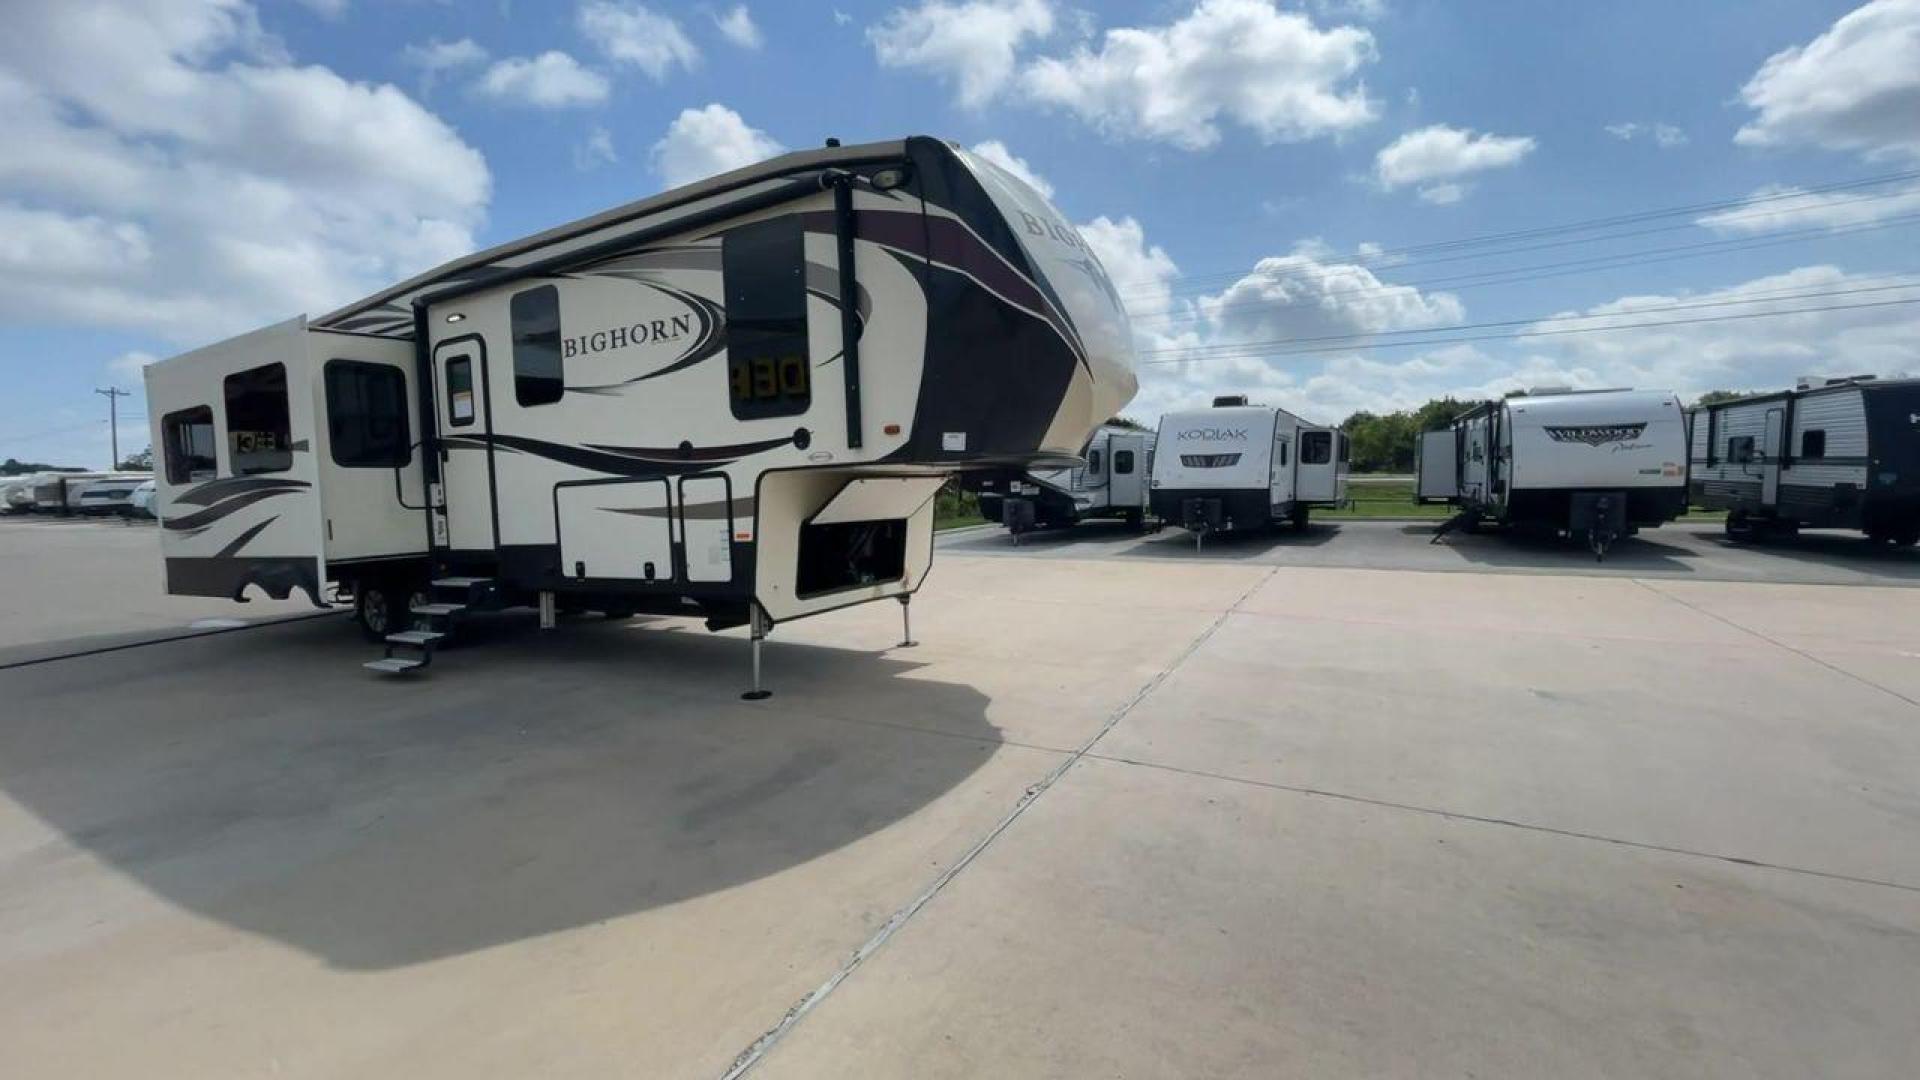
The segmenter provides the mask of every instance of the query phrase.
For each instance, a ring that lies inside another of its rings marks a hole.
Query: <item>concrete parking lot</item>
[[[0,1040],[8,1076],[295,1076],[1909,1076],[1920,1045],[1920,615],[1902,562],[1831,585],[1722,580],[1562,558],[1556,566],[1454,566],[1446,573],[1319,564],[1282,538],[1199,559],[1030,545],[1015,553],[992,531],[949,539],[913,612],[919,647],[901,650],[895,605],[871,605],[778,628],[766,653],[772,700],[745,704],[746,642],[681,620],[575,621],[543,634],[520,616],[493,618],[419,679],[379,679],[359,669],[369,650],[334,616],[80,655],[112,625],[125,596],[88,591],[68,562],[102,530],[10,535],[0,523],[6,577],[68,575],[87,633],[63,645],[32,609],[5,604],[0,641],[38,641],[0,663]],[[1422,539],[1342,526],[1337,540],[1409,560],[1434,559]]]

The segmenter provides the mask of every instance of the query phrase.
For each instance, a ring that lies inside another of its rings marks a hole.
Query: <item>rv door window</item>
[[[1116,475],[1130,475],[1134,472],[1135,456],[1133,450],[1119,450],[1113,454],[1113,470]]]
[[[450,426],[458,427],[472,425],[475,417],[475,401],[472,372],[472,358],[467,356],[450,357],[445,364],[445,382],[447,390],[448,420]]]
[[[810,404],[810,371],[803,234],[797,214],[739,226],[724,235],[722,251],[729,380],[732,413],[738,420],[796,415],[806,412]]]
[[[166,479],[171,484],[184,484],[211,479],[217,475],[214,424],[212,410],[207,406],[198,406],[168,414],[163,419],[163,454]]]
[[[274,363],[228,375],[224,381],[224,396],[231,471],[236,476],[284,471],[292,466],[292,441],[285,365]]]
[[[339,466],[393,468],[405,466],[410,459],[410,429],[403,371],[388,365],[334,358],[326,364],[324,372],[331,459]]]
[[[1301,464],[1310,465],[1326,464],[1331,460],[1332,448],[1332,433],[1324,431],[1303,432],[1300,459]]]
[[[1286,441],[1282,440],[1276,442],[1278,465],[1283,466],[1288,465],[1288,445]]]
[[[1728,460],[1733,463],[1742,464],[1753,460],[1754,454],[1755,441],[1753,436],[1733,436],[1728,441]]]
[[[516,401],[524,407],[558,402],[564,391],[560,306],[556,286],[545,285],[514,294],[510,302]]]
[[[1826,442],[1826,434],[1823,428],[1803,431],[1802,438],[1800,456],[1807,458],[1820,458],[1825,456]]]

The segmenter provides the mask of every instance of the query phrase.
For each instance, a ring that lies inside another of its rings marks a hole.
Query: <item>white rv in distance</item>
[[[354,598],[362,628],[390,645],[378,671],[422,666],[443,622],[471,608],[538,604],[547,623],[554,608],[705,615],[711,628],[752,624],[756,673],[760,639],[777,623],[872,600],[909,599],[931,567],[933,495],[954,471],[1071,463],[1093,430],[1135,393],[1129,324],[1111,283],[1080,235],[1025,182],[948,142],[920,137],[788,154],[459,260],[318,319],[295,318],[146,368],[168,591],[238,598],[250,586],[319,597],[329,581]],[[431,629],[410,629],[409,611],[437,621]]]
[[[1081,453],[1082,464],[1073,467],[1032,470],[1018,473],[982,473],[968,485],[976,489],[982,517],[1005,526],[1016,537],[1035,528],[1065,527],[1090,518],[1121,518],[1137,529],[1142,527],[1148,508],[1148,486],[1156,440],[1154,432],[1118,424],[1103,424],[1091,437]]]
[[[1882,380],[1861,376],[1835,379],[1802,378],[1795,389],[1698,407],[1690,411],[1690,490],[1694,504],[1727,511],[1726,530],[1729,538],[1745,541],[1794,532],[1801,527],[1856,529],[1875,542],[1911,546],[1920,541],[1920,379]]]
[[[1165,414],[1161,419],[1151,480],[1150,500],[1154,514],[1194,532],[1197,547],[1210,532],[1265,528],[1283,521],[1304,530],[1313,505],[1336,506],[1345,501],[1349,458],[1346,435],[1335,428],[1311,424],[1283,409],[1248,404],[1245,395],[1218,396],[1210,409]]]
[[[1575,391],[1553,388],[1486,402],[1456,417],[1448,428],[1421,434],[1416,445],[1416,501],[1450,503],[1461,511],[1449,525],[1472,529],[1482,522],[1551,529],[1586,543],[1600,559],[1613,540],[1676,518],[1686,508],[1685,425],[1679,402],[1673,392],[1622,389]]]

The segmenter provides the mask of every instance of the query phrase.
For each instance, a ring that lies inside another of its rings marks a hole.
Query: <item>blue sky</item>
[[[426,266],[787,148],[926,132],[1017,160],[1087,234],[1134,307],[1144,363],[1137,417],[1234,390],[1325,418],[1531,384],[1764,387],[1811,372],[1920,370],[1920,303],[1920,259],[1912,254],[1920,178],[1796,197],[1796,190],[1920,171],[1920,0],[1575,4],[1328,0],[1067,4],[1036,0],[791,4],[370,0],[77,0],[19,14],[0,54],[0,455],[99,465],[106,459],[104,384],[139,389],[139,363],[304,311],[317,314]],[[1485,243],[1395,256],[1398,249],[1747,197],[1764,201],[1584,233],[1548,233],[1522,253]],[[1708,317],[1715,322],[1449,343],[1448,338]],[[121,405],[136,432],[122,444],[144,444],[142,398]]]

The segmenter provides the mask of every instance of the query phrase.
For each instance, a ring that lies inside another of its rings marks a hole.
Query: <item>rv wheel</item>
[[[1920,525],[1907,525],[1894,532],[1891,538],[1894,544],[1904,547],[1911,547],[1920,542]]]
[[[1295,504],[1290,513],[1290,518],[1293,528],[1298,531],[1304,531],[1309,527],[1310,508],[1303,504]]]
[[[1132,530],[1136,532],[1144,531],[1144,512],[1137,510],[1127,512],[1125,519],[1127,526]]]
[[[398,594],[386,583],[366,580],[355,587],[355,620],[366,639],[375,642],[384,642],[387,635],[400,628],[396,623]]]
[[[1732,511],[1727,516],[1724,527],[1726,537],[1732,542],[1749,542],[1756,538],[1756,527],[1745,511]]]

